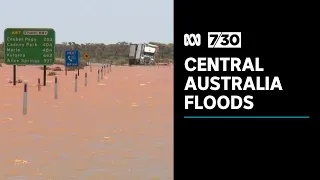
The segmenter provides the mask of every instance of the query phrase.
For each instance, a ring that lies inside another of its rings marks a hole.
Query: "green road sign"
[[[7,28],[4,32],[5,60],[5,64],[12,65],[50,65],[54,64],[55,50],[55,33],[54,29],[26,28]]]

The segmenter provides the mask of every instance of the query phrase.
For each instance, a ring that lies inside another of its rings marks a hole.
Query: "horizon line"
[[[120,42],[121,44],[121,42],[125,42],[129,44],[144,44],[140,42],[141,43],[137,42],[138,43],[133,42],[121,41],[111,43],[99,42],[84,42],[68,41],[63,41],[61,42],[55,42],[55,44],[61,44],[65,43],[74,42],[77,44],[100,44],[109,45],[116,44]],[[153,41],[149,41],[144,43],[152,43],[167,44],[175,44],[172,42],[167,42]],[[1,42],[0,40],[0,44],[3,44],[4,42],[4,40],[2,40]]]
[[[185,119],[216,119],[220,118],[233,119],[238,119],[242,118],[247,119],[265,119],[307,119],[311,117],[309,116],[184,116]]]

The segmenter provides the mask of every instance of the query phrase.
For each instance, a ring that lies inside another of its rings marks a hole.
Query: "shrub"
[[[46,66],[46,70],[51,70],[52,68]],[[44,70],[44,67],[42,66],[38,68],[42,69],[40,70]]]
[[[130,60],[124,59],[118,59],[120,60],[113,61],[112,64],[115,65],[121,66],[126,65],[128,65],[129,61]]]
[[[23,83],[23,80],[21,79],[19,79],[15,82],[18,83]],[[9,80],[9,83],[13,83],[13,80]]]
[[[62,71],[61,67],[55,67],[51,70],[56,71]]]
[[[52,71],[48,73],[48,76],[53,76],[57,75],[57,73],[53,71]]]
[[[84,69],[85,66],[81,66],[81,65],[78,67],[68,67],[67,70],[70,71],[74,71],[80,69]]]
[[[64,61],[60,60],[56,60],[55,59],[54,64],[63,65],[65,64]]]
[[[73,67],[69,67],[68,66],[67,71],[74,71],[78,69]]]

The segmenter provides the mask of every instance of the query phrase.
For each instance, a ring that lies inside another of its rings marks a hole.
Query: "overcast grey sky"
[[[122,41],[137,43],[143,43],[151,41],[169,43],[173,43],[173,0],[56,0],[52,1],[38,0],[1,0],[0,21],[0,30],[3,34],[5,28],[43,28],[53,28],[56,32],[56,43],[73,41],[79,43],[84,43],[88,42],[97,43],[103,43],[107,44]],[[0,42],[3,42],[4,36],[0,35]]]

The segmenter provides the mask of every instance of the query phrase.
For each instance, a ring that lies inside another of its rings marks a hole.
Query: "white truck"
[[[129,65],[150,65],[155,63],[155,59],[158,52],[158,46],[151,44],[132,44],[130,45],[129,56]]]

